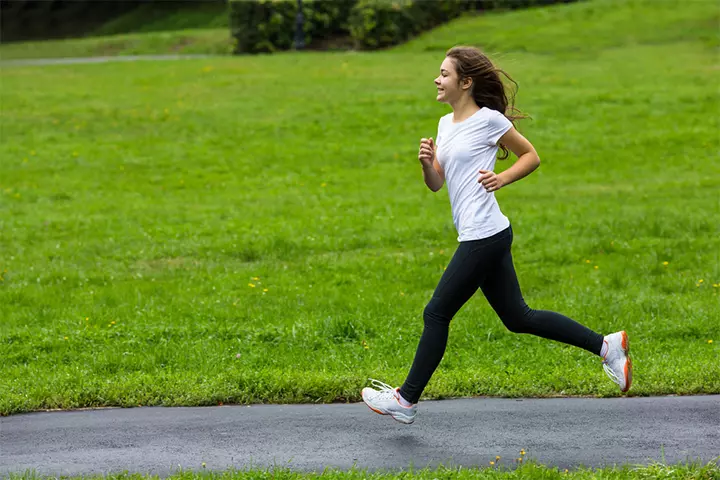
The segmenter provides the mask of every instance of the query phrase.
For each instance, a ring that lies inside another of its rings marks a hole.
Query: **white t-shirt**
[[[458,233],[458,242],[476,240],[489,237],[507,228],[510,224],[508,218],[502,214],[493,192],[487,192],[478,181],[480,175],[479,170],[494,171],[498,147],[497,143],[502,135],[512,127],[512,123],[500,112],[483,107],[469,118],[457,124],[453,124],[453,114],[449,113],[441,118],[438,126],[437,143],[437,158],[444,171],[449,195],[454,223]]]

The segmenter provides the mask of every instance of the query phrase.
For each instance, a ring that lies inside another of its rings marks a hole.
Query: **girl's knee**
[[[534,315],[535,311],[526,306],[522,309],[513,309],[500,315],[501,320],[508,330],[514,333],[527,333],[529,330],[529,324]]]
[[[442,324],[446,325],[450,323],[452,316],[447,314],[441,307],[438,302],[431,300],[426,306],[423,312],[423,319],[425,324],[431,323],[436,324]]]

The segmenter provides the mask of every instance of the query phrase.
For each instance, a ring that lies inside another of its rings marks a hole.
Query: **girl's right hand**
[[[436,154],[436,146],[432,138],[422,138],[420,143],[420,147],[418,157],[419,160],[424,167],[429,167],[433,166]]]

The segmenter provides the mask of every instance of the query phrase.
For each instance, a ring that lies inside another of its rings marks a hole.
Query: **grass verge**
[[[254,470],[238,470],[232,469],[220,472],[181,470],[164,478],[171,480],[210,479],[243,480],[247,479],[258,480],[302,480],[314,478],[337,480],[350,480],[361,479],[380,480],[389,479],[440,480],[444,479],[479,480],[525,479],[532,480],[596,480],[645,480],[649,479],[682,480],[714,480],[720,477],[720,469],[715,461],[704,464],[697,462],[673,465],[653,464],[646,466],[626,466],[594,469],[580,468],[570,470],[547,467],[530,462],[510,468],[502,467],[493,467],[478,469],[440,467],[431,469],[411,470],[400,472],[370,472],[366,470],[338,471],[329,469],[321,473],[302,473],[284,469]],[[83,479],[101,478],[109,480],[135,480],[160,478],[155,476],[125,473],[105,476],[84,476]],[[9,480],[36,480],[44,477],[31,473],[10,475]],[[69,480],[82,477],[63,477]]]

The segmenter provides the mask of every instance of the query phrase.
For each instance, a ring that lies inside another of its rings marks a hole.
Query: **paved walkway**
[[[42,59],[27,59],[5,60],[0,60],[0,67],[17,66],[25,66],[29,65],[33,66],[52,65],[86,64],[93,63],[124,62],[128,62],[146,60],[174,60],[204,58],[211,58],[211,55],[200,55],[188,54],[186,55],[127,55],[109,56],[87,57],[60,58]]]
[[[562,468],[611,466],[615,464],[646,464],[663,460],[669,464],[694,459],[706,463],[720,456],[720,395],[710,396],[591,399],[573,398],[551,399],[465,399],[421,402],[417,421],[412,425],[404,425],[370,411],[364,404],[298,405],[268,405],[174,408],[153,407],[34,413],[0,418],[0,475],[32,469],[43,475],[82,475],[123,471],[167,475],[179,468],[200,470],[204,461],[207,469],[288,467],[300,471],[320,471],[326,467],[378,470],[444,465],[485,466],[499,454],[504,465],[511,465],[523,448],[527,459]]]

